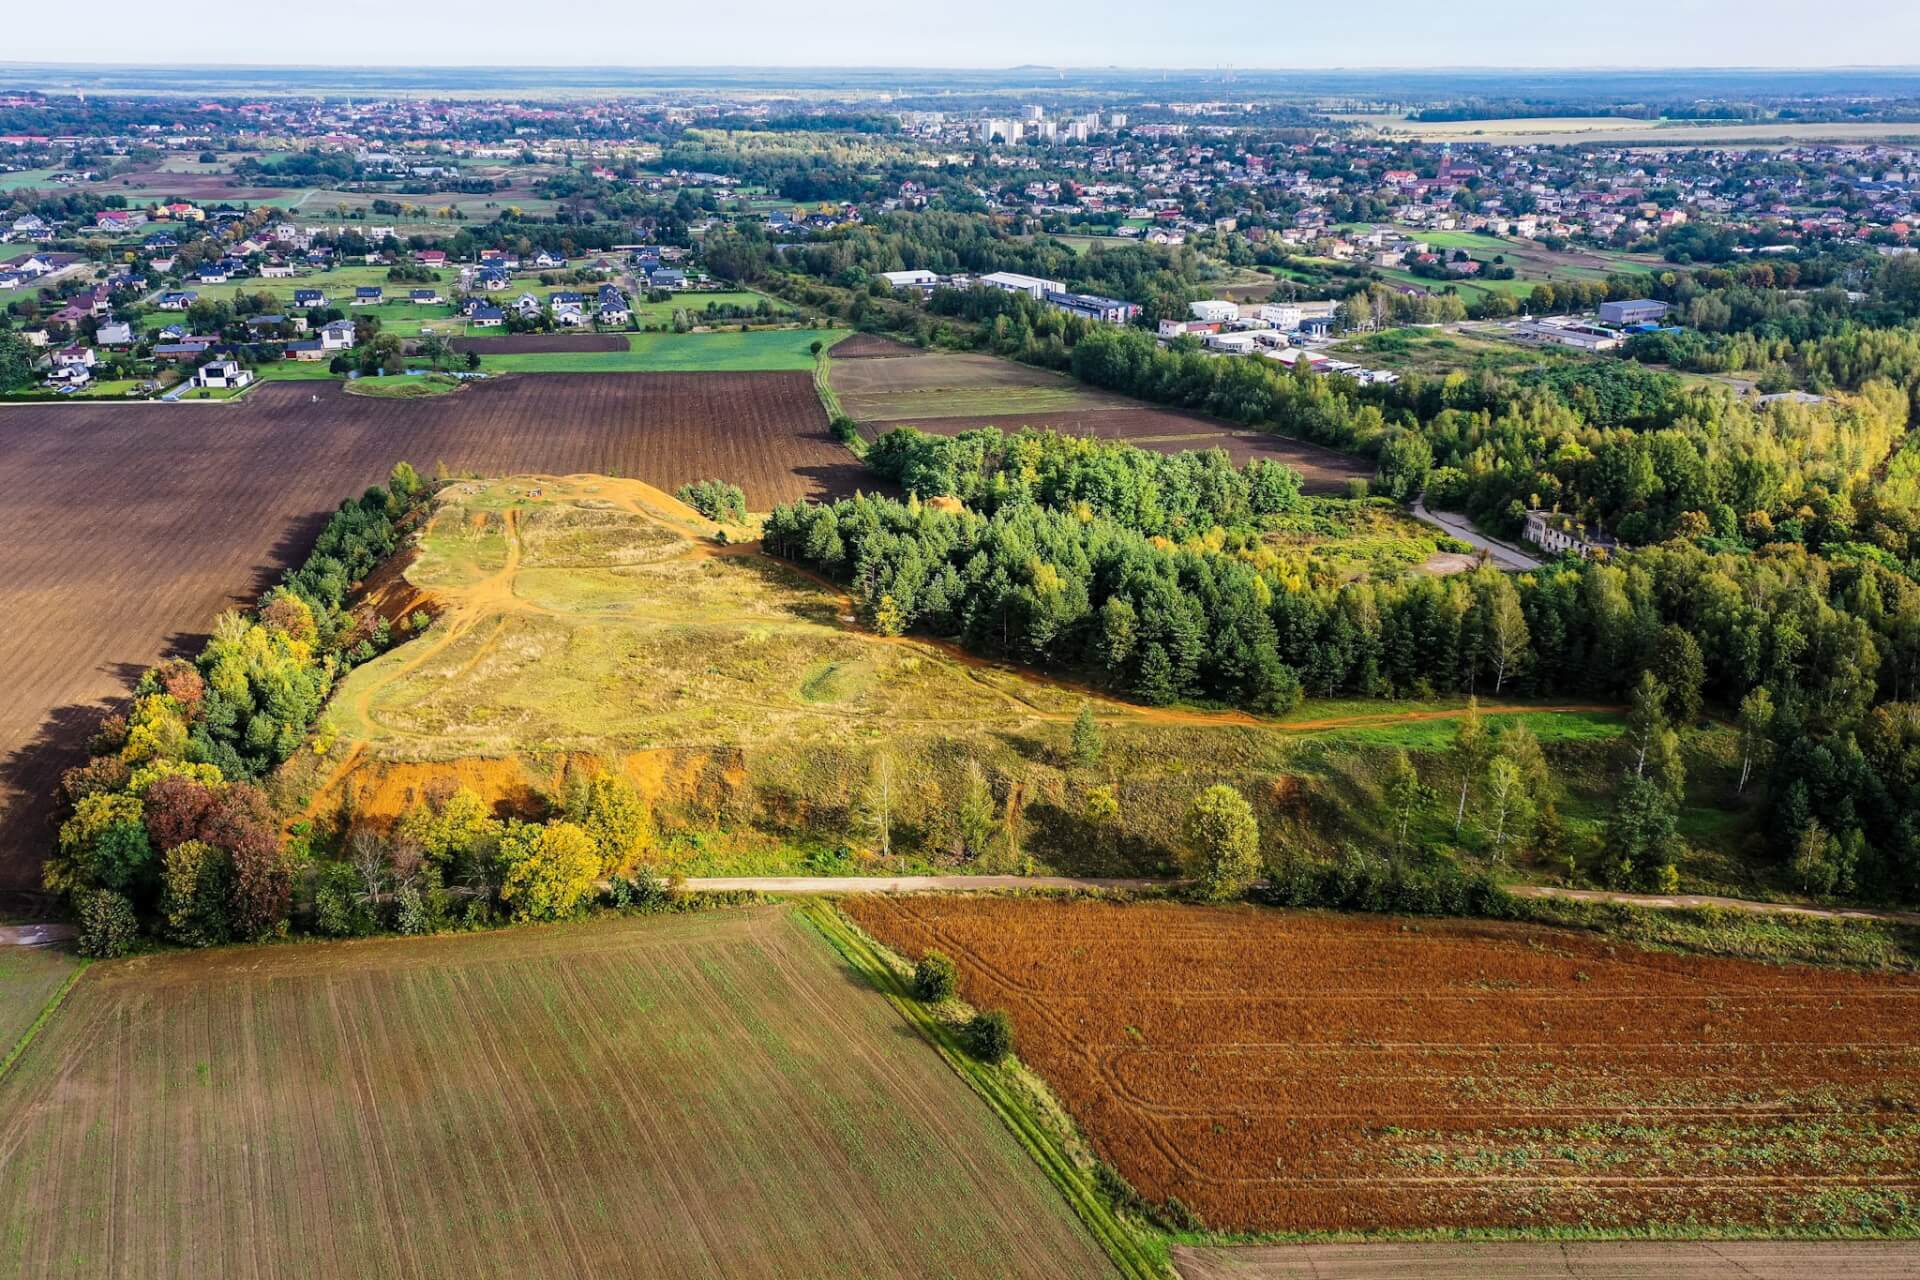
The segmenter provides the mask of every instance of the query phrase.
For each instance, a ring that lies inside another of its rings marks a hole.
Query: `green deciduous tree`
[[[1261,873],[1258,823],[1250,805],[1238,791],[1226,784],[1216,784],[1199,793],[1191,804],[1182,827],[1182,850],[1185,870],[1202,896],[1216,900],[1231,898],[1245,891]]]
[[[600,868],[600,857],[588,832],[572,822],[561,821],[540,826],[511,822],[499,842],[503,870],[500,896],[509,906],[516,920],[552,920],[569,915],[592,893]]]

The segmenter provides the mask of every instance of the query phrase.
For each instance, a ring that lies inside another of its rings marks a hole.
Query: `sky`
[[[1111,0],[1090,4],[1058,0],[675,0],[568,0],[547,6],[520,0],[464,0],[456,6],[373,0],[261,9],[189,21],[158,19],[150,0],[91,0],[82,19],[9,24],[0,60],[25,62],[314,65],[713,66],[874,66],[992,68],[1027,64],[1187,68],[1474,67],[1815,67],[1920,64],[1920,4],[1912,0],[1859,0],[1845,5],[1790,0],[1615,0],[1611,3],[1508,3],[1375,0],[1364,5],[1211,3],[1171,0]]]

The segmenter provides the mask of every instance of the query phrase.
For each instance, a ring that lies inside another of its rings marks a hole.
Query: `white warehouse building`
[[[1239,319],[1240,314],[1238,305],[1230,301],[1222,300],[1202,300],[1189,303],[1189,312],[1192,317],[1203,322],[1229,322]]]
[[[980,277],[979,284],[1009,292],[1024,292],[1036,300],[1040,300],[1049,292],[1066,293],[1064,282],[1008,272],[995,272]]]

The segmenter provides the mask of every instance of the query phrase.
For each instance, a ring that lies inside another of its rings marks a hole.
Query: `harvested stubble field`
[[[1213,1228],[1228,1231],[1658,1229],[1690,1233],[1751,1229],[1914,1234],[1920,1222],[1920,980],[1676,955],[1528,926],[1143,904],[964,898],[914,899],[850,898],[842,908],[882,941],[915,958],[935,946],[956,959],[966,1000],[1011,1011],[1022,1055],[1046,1077],[1098,1150],[1152,1201],[1176,1196]]]
[[[948,435],[991,425],[1009,431],[1025,426],[1124,441],[1145,449],[1168,453],[1216,447],[1226,449],[1238,465],[1263,457],[1301,470],[1308,493],[1340,492],[1349,479],[1370,477],[1373,469],[1364,459],[1332,449],[1241,427],[1193,413],[1151,406],[1139,401],[1084,386],[1067,377],[986,355],[924,353],[896,358],[843,358],[844,341],[832,351],[831,382],[846,413],[860,423],[869,440],[892,428],[909,425],[931,433]],[[868,356],[883,354],[869,345]]]
[[[667,487],[710,476],[739,482],[756,510],[780,501],[847,494],[872,480],[830,436],[807,374],[644,374],[516,377],[472,385],[456,396],[411,401],[346,396],[338,384],[268,382],[233,404],[53,404],[0,408],[0,614],[9,620],[0,641],[0,806],[0,889],[36,886],[47,839],[47,796],[61,768],[76,762],[101,709],[125,693],[131,677],[166,653],[196,647],[216,612],[251,599],[303,553],[328,512],[404,458],[428,472],[440,461],[456,472],[590,471],[639,476]]]
[[[824,941],[785,908],[454,936],[175,954],[94,967],[0,1086],[0,1276],[768,1277],[794,1275],[1041,1277],[1109,1275],[1106,1263],[1032,1159],[887,1003],[843,966]]]

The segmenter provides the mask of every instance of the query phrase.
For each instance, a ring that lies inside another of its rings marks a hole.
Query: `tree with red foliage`
[[[157,779],[149,785],[145,799],[145,819],[149,837],[155,848],[163,852],[189,839],[204,838],[203,826],[218,797],[218,789],[194,778],[178,775],[168,775]]]

